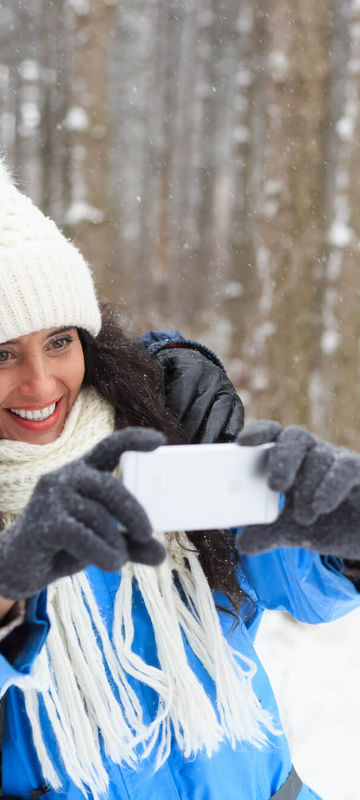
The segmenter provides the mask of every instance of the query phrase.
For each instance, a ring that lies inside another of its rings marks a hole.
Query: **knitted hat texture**
[[[101,316],[91,271],[80,252],[59,230],[51,219],[47,218],[32,202],[16,188],[5,165],[0,161],[0,343],[38,330],[66,326],[82,327],[95,337],[101,328]]]

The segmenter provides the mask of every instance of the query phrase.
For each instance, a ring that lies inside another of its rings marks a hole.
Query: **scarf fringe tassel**
[[[262,708],[252,689],[252,679],[256,669],[254,663],[230,647],[224,638],[210,588],[194,551],[173,545],[165,562],[156,569],[138,564],[128,564],[123,570],[115,601],[112,642],[109,636],[85,573],[62,579],[49,588],[49,613],[51,628],[47,642],[38,658],[42,661],[40,675],[48,675],[48,685],[40,691],[30,687],[24,693],[27,713],[31,723],[35,747],[42,767],[44,778],[54,789],[62,789],[64,771],[87,798],[89,791],[97,800],[108,791],[108,777],[103,765],[102,750],[114,762],[137,768],[156,749],[155,770],[159,769],[169,756],[173,736],[186,759],[204,751],[209,758],[226,738],[234,749],[238,742],[248,742],[260,749],[268,743],[267,733],[280,734],[268,712]],[[143,599],[155,639],[158,665],[149,664],[133,649],[135,633],[133,616],[134,580]],[[157,694],[157,711],[152,721],[144,720],[144,712],[133,686],[136,681],[148,687]],[[216,698],[214,704],[188,661],[185,641],[215,684]],[[56,739],[59,756],[57,760],[47,751],[42,732],[44,715],[48,718]]]

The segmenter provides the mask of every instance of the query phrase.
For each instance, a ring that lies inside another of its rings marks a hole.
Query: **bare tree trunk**
[[[360,166],[358,142],[360,131],[359,103],[360,81],[358,35],[360,16],[357,4],[349,0],[333,6],[333,49],[336,56],[331,92],[332,100],[331,136],[329,158],[331,170],[327,185],[327,262],[323,270],[324,280],[324,290],[322,308],[321,356],[318,369],[315,375],[314,423],[321,434],[353,447],[360,447],[360,354],[359,350],[360,334],[360,301],[358,257],[360,237],[360,225],[357,212],[360,201],[359,185],[356,177]]]
[[[71,83],[68,89],[68,107],[64,124],[68,134],[68,144],[71,155],[69,183],[71,188],[71,200],[65,216],[65,223],[70,234],[76,226],[78,244],[92,265],[96,265],[97,282],[106,296],[113,295],[107,278],[111,269],[113,236],[111,197],[109,190],[109,155],[111,143],[111,120],[109,110],[108,90],[110,69],[108,56],[111,36],[111,26],[114,16],[114,7],[99,0],[92,0],[87,11],[73,15],[68,24],[68,35],[72,44]]]
[[[315,5],[308,0],[286,6],[280,1],[272,3],[271,15],[267,16],[264,46],[266,55],[264,81],[264,141],[261,192],[256,210],[257,266],[259,285],[259,303],[254,317],[252,358],[253,374],[251,389],[253,394],[252,411],[255,415],[272,415],[286,422],[309,423],[309,376],[318,357],[319,310],[318,305],[318,268],[323,252],[323,213],[324,191],[323,160],[323,132],[326,113],[326,92],[330,68],[327,39],[329,5],[325,0]],[[258,4],[258,14],[265,15],[265,5]]]

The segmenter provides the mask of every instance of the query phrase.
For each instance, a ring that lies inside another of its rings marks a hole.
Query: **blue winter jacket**
[[[153,773],[152,759],[144,763],[140,771],[106,762],[110,780],[108,800],[269,800],[285,782],[291,770],[291,758],[285,736],[277,737],[262,751],[250,746],[233,748],[225,742],[211,759],[201,756],[186,761],[175,743],[169,759],[158,772]],[[219,612],[224,633],[233,646],[254,660],[258,667],[254,682],[254,688],[264,707],[272,711],[277,720],[278,713],[271,686],[254,648],[254,638],[264,608],[287,610],[298,620],[309,623],[333,620],[359,605],[359,596],[351,582],[341,574],[335,561],[325,564],[319,555],[298,549],[281,549],[265,554],[243,559],[239,579],[243,588],[252,594],[256,601],[256,611],[249,624],[239,626],[232,632],[230,615]],[[25,712],[22,691],[11,685],[6,694],[6,716],[3,737],[3,792],[31,800],[30,791],[41,787],[44,783]],[[27,674],[46,637],[49,627],[46,611],[46,592],[27,604],[28,637],[23,649],[12,666],[0,656],[0,685],[12,683],[19,674]],[[87,572],[102,615],[111,633],[114,597],[121,577],[90,567]],[[141,598],[135,596],[133,612],[136,632],[135,647],[153,664],[156,659],[156,650],[151,629]],[[62,771],[64,782],[64,794],[51,791],[45,796],[50,800],[63,797],[69,800],[83,800],[83,796]],[[138,685],[137,690],[143,704],[146,718],[150,719],[153,702],[152,690]],[[188,652],[189,660],[212,696],[213,690],[211,679],[198,664],[193,653]],[[51,732],[48,728],[46,739],[48,749],[55,754],[55,765],[61,770]],[[308,800],[319,796],[304,785],[297,800]],[[216,600],[226,605],[227,599],[216,594]]]
[[[249,745],[233,748],[225,741],[210,759],[203,754],[187,761],[179,750],[175,740],[168,760],[157,772],[153,771],[153,755],[138,770],[113,764],[103,755],[110,782],[107,800],[269,800],[274,797],[288,800],[288,794],[276,794],[287,780],[292,768],[291,757],[286,739],[284,735],[272,739],[262,751]],[[274,719],[278,720],[278,711],[269,681],[254,648],[254,640],[264,608],[287,611],[296,619],[308,623],[332,621],[359,606],[359,595],[351,581],[341,574],[342,561],[334,558],[325,558],[305,550],[283,548],[261,555],[242,558],[238,575],[240,584],[254,599],[257,610],[247,623],[240,624],[233,631],[231,617],[222,611],[219,615],[224,633],[233,647],[241,651],[258,665],[254,680],[254,688],[264,707],[273,713]],[[5,719],[3,735],[2,771],[3,793],[31,799],[31,790],[40,789],[45,783],[32,741],[21,690],[14,685],[20,676],[28,673],[48,634],[49,622],[46,611],[46,592],[42,592],[26,604],[27,638],[13,665],[0,655],[0,688],[6,689]],[[87,573],[102,616],[111,636],[114,600],[121,578],[118,574],[106,573],[90,566]],[[141,596],[135,590],[133,613],[136,634],[134,646],[149,663],[156,664],[156,649],[152,631]],[[46,797],[50,800],[83,800],[83,796],[69,779],[60,763],[50,727],[44,723],[47,749],[52,753],[57,770],[63,777],[63,792],[49,791]],[[137,692],[142,701],[145,719],[151,720],[154,707],[154,693],[149,687],[138,685]],[[189,660],[212,698],[214,694],[213,682],[185,643]],[[309,788],[304,785],[297,795],[298,800],[308,800],[319,797]],[[225,597],[215,592],[215,601],[226,607],[229,603]]]

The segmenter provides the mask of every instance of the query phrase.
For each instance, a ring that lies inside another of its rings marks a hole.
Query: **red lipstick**
[[[19,426],[31,431],[38,432],[46,431],[52,428],[59,420],[61,408],[61,399],[56,402],[56,406],[53,414],[44,420],[29,420],[12,413],[10,410],[6,409],[7,413],[10,415],[12,420],[16,422]],[[41,406],[22,406],[21,410],[35,410],[45,408],[51,404],[48,403]]]

